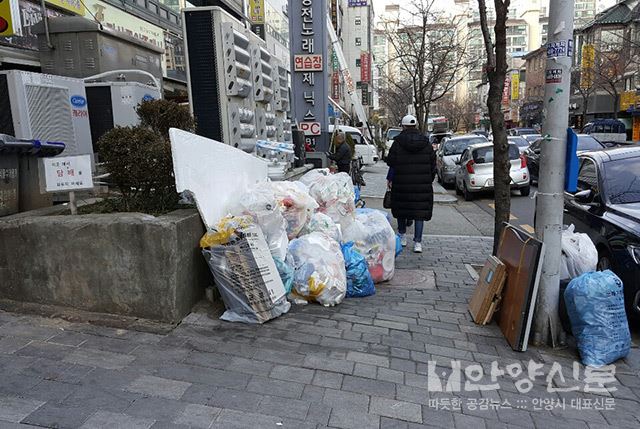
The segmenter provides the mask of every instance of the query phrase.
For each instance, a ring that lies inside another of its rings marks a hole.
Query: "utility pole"
[[[550,2],[544,102],[542,132],[545,139],[541,146],[541,155],[538,191],[536,203],[536,236],[545,243],[545,252],[535,312],[534,341],[535,345],[546,344],[554,347],[559,344],[561,329],[558,316],[559,300],[559,273],[561,257],[561,240],[563,220],[565,166],[573,45],[574,0],[553,0]]]

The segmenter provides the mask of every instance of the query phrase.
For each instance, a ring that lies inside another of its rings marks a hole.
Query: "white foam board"
[[[213,228],[221,218],[229,214],[231,208],[236,205],[240,196],[253,184],[268,180],[268,164],[256,157],[226,144],[181,130],[173,128],[169,131],[177,192],[190,191],[193,195],[198,209],[205,225],[209,228]]]

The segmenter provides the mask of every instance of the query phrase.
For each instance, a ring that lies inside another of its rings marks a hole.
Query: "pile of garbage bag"
[[[331,174],[328,169],[311,170],[296,182],[260,182],[246,189],[228,215],[202,237],[200,244],[226,307],[222,320],[250,323],[263,323],[287,312],[292,304],[317,303],[324,306],[339,305],[345,298],[370,296],[376,293],[374,283],[390,280],[394,274],[397,238],[384,211],[355,208],[355,192],[350,178],[346,173]]]
[[[572,280],[565,291],[564,296],[573,334],[576,338],[583,364],[587,366],[599,367],[607,365],[627,356],[631,346],[631,337],[625,309],[623,283],[613,272],[608,270],[601,272],[592,272],[586,273]]]

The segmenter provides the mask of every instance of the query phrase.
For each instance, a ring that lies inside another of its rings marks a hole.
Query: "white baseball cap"
[[[412,115],[407,115],[403,117],[401,123],[404,126],[416,126],[417,124],[417,119]]]

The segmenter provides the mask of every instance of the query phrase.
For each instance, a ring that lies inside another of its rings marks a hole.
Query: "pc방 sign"
[[[41,189],[43,193],[47,192],[67,192],[93,188],[93,182],[91,170],[91,155],[79,155],[77,156],[46,158],[41,158],[40,165]]]

